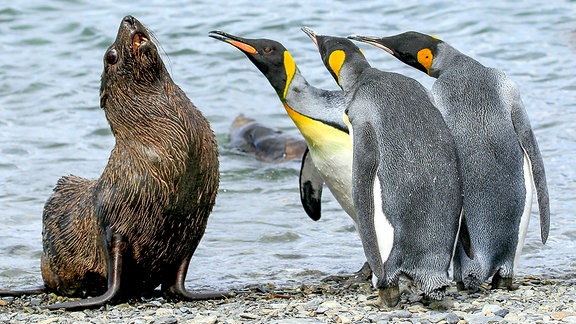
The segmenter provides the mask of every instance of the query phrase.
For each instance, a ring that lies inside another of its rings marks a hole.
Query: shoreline
[[[277,287],[272,284],[248,287],[231,299],[188,302],[179,301],[171,302],[161,297],[133,299],[127,302],[84,311],[49,311],[41,306],[68,299],[51,294],[46,294],[18,297],[5,297],[0,299],[0,323],[179,323],[202,324],[227,323],[278,323],[285,324],[308,323],[385,323],[389,322],[418,323],[508,323],[523,322],[540,323],[551,322],[576,323],[576,282],[573,276],[562,278],[548,278],[525,276],[514,279],[519,286],[515,291],[499,290],[487,290],[485,286],[477,293],[458,292],[454,284],[449,288],[446,296],[441,301],[426,301],[418,291],[413,291],[405,284],[400,285],[403,291],[399,305],[392,309],[379,308],[371,304],[377,299],[377,292],[368,282],[347,284],[319,282],[315,284],[285,287]]]

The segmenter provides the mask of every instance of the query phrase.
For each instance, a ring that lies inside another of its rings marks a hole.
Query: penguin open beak
[[[311,38],[311,39],[316,45],[318,48],[318,43],[317,38],[318,34],[315,31],[308,27],[304,26],[300,28],[305,34]]]
[[[252,46],[247,44],[247,41],[240,37],[229,34],[218,30],[208,32],[208,36],[216,39],[221,41],[226,42],[236,47],[242,51],[248,54],[256,54],[259,52]]]
[[[354,34],[352,35],[347,36],[347,38],[363,42],[377,47],[384,50],[385,51],[392,55],[395,55],[394,51],[380,43],[379,41],[381,38],[379,37],[362,35]]]

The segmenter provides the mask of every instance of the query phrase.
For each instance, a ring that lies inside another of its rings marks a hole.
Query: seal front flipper
[[[520,144],[524,152],[525,157],[528,159],[531,170],[532,176],[536,190],[539,209],[541,232],[541,238],[543,245],[547,241],[550,225],[550,216],[549,197],[543,160],[534,134],[527,115],[520,100],[519,94],[515,91],[517,98],[513,105],[511,113],[512,122]]]
[[[307,214],[312,220],[316,221],[321,218],[321,198],[324,181],[314,163],[308,149],[307,148],[302,158],[302,162],[299,181],[300,185],[300,196],[302,204]]]
[[[101,296],[56,304],[45,307],[52,310],[59,309],[65,309],[69,310],[76,309],[84,309],[102,306],[114,298],[117,294],[120,288],[120,279],[122,267],[122,255],[126,249],[126,244],[120,234],[113,234],[110,240],[109,245],[108,279],[108,290]]]
[[[193,293],[189,291],[185,288],[185,281],[191,257],[191,256],[183,261],[179,267],[175,275],[170,283],[170,278],[163,282],[161,288],[165,296],[169,298],[173,297],[179,299],[186,299],[190,301],[198,300],[219,299],[236,296],[231,292],[220,292],[214,291],[209,292]]]

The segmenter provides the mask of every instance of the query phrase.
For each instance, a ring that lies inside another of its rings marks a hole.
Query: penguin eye
[[[116,50],[115,49],[111,49],[106,53],[105,58],[106,63],[112,65],[118,62],[118,54]]]
[[[268,53],[272,52],[272,48],[268,47],[266,47],[262,50],[266,53]]]

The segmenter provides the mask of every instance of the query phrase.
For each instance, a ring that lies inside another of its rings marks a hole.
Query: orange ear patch
[[[284,64],[286,75],[286,83],[285,88],[283,94],[283,99],[285,99],[286,98],[288,89],[291,82],[295,74],[296,70],[296,65],[292,57],[288,51],[286,51],[288,50],[284,51]]]
[[[338,79],[337,81],[339,85],[340,83],[340,71],[345,60],[346,55],[344,51],[340,50],[336,50],[331,53],[330,52],[329,61],[329,65],[332,70],[337,77]]]
[[[418,62],[424,66],[427,71],[428,74],[430,74],[430,70],[433,60],[433,55],[430,49],[429,48],[425,48],[420,50],[417,54],[417,58]]]

